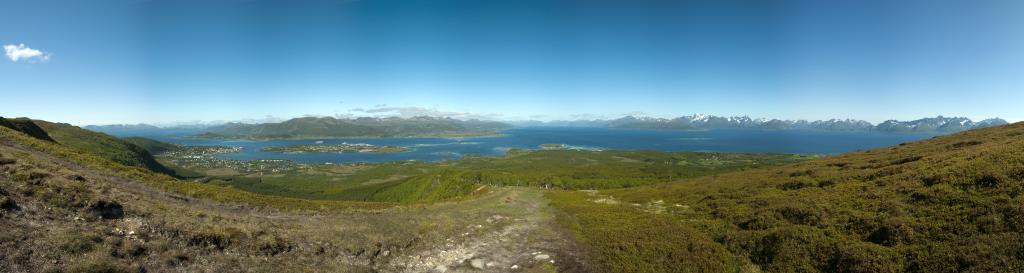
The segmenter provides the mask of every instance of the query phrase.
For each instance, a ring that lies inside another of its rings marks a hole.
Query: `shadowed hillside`
[[[55,142],[43,129],[38,126],[31,120],[26,118],[8,119],[0,117],[0,126],[6,127],[11,129],[17,131],[24,133],[34,138],[47,141]]]
[[[145,150],[151,154],[155,155],[166,152],[176,150],[180,148],[178,145],[171,143],[163,142],[147,138],[141,137],[127,137],[121,139],[135,145]]]
[[[147,150],[132,143],[112,136],[87,130],[67,124],[35,120],[34,123],[37,124],[51,136],[58,143],[96,155],[127,166],[140,167],[156,172],[172,175],[175,175],[173,171],[157,162]]]

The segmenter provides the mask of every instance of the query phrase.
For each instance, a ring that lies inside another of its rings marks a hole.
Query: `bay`
[[[221,158],[243,160],[266,159],[285,159],[301,163],[328,163],[378,162],[408,160],[432,161],[461,158],[468,155],[499,156],[511,149],[541,149],[540,144],[565,144],[569,148],[589,150],[651,150],[671,152],[680,151],[821,154],[835,154],[881,147],[930,138],[941,134],[937,133],[900,133],[785,130],[744,130],[730,129],[695,131],[649,130],[639,129],[618,129],[587,127],[528,127],[505,130],[499,136],[460,138],[373,138],[289,140],[233,140],[199,139],[183,137],[156,137],[161,140],[184,145],[211,145],[241,147],[241,152],[216,156]],[[277,153],[260,151],[266,147],[317,143],[319,140],[322,144],[365,143],[375,145],[408,147],[409,151],[398,153]]]

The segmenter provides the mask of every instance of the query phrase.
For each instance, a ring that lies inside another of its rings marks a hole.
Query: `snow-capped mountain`
[[[947,117],[940,116],[933,118],[926,118],[910,121],[903,121],[889,120],[882,123],[875,127],[876,131],[895,132],[952,132],[1002,125],[1008,123],[1004,120],[997,118],[983,120],[978,122],[974,122],[968,118],[958,117]]]
[[[745,116],[726,117],[709,115],[696,114],[669,119],[661,118],[627,116],[619,119],[608,121],[608,126],[615,128],[636,128],[684,130],[723,129],[758,129],[781,130],[790,129],[836,131],[870,131],[893,132],[953,132],[1008,124],[1005,120],[995,118],[974,122],[967,118],[959,117],[944,117],[926,118],[910,121],[889,120],[876,126],[867,121],[850,119],[837,119],[810,121],[802,120],[756,119]]]

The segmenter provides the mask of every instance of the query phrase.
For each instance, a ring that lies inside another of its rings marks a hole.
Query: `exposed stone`
[[[485,263],[483,259],[471,259],[470,262],[471,266],[478,269],[482,269],[485,268]]]

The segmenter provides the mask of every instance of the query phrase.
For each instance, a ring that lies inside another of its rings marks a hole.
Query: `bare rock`
[[[470,260],[470,265],[475,268],[478,269],[484,269],[485,267],[485,263],[483,259],[481,259],[477,258],[479,259],[474,259]]]

